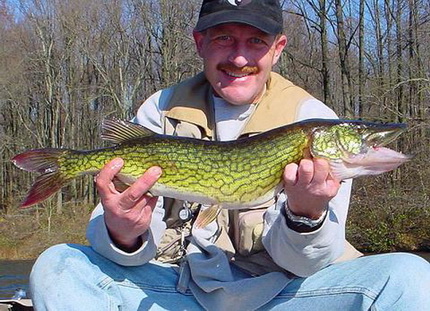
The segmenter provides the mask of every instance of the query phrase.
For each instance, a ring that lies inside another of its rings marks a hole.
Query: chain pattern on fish
[[[378,174],[395,168],[409,159],[409,157],[389,149],[381,147],[396,138],[406,127],[402,124],[380,124],[355,121],[312,119],[288,125],[250,137],[228,142],[218,142],[171,136],[154,134],[138,125],[123,121],[104,121],[104,138],[117,143],[113,147],[87,151],[79,151],[64,149],[36,149],[19,154],[12,159],[16,166],[26,170],[40,173],[22,206],[30,206],[47,198],[76,176],[87,174],[97,174],[104,165],[115,157],[124,158],[124,165],[117,177],[124,185],[130,185],[151,166],[160,166],[164,172],[152,189],[151,193],[204,204],[219,205],[226,208],[241,208],[259,205],[273,198],[281,188],[283,170],[288,163],[298,163],[301,159],[309,157],[320,157],[329,160],[334,178],[342,179],[365,175]]]

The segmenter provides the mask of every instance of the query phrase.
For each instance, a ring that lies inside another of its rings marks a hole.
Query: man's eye
[[[226,35],[222,35],[224,36],[220,36],[216,37],[216,40],[219,41],[228,41],[232,39],[228,36]]]
[[[226,45],[230,45],[234,42],[233,41],[232,37],[226,35],[222,35],[214,38],[214,42],[217,42],[218,44],[226,46]]]
[[[250,42],[253,44],[263,44],[265,43],[262,39],[258,38],[254,38],[250,39]]]

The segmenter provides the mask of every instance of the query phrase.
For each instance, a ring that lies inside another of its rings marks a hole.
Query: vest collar
[[[212,89],[203,72],[201,72],[195,76],[176,85],[173,89],[171,98],[166,116],[169,118],[194,124],[204,129],[206,136],[212,137],[214,126],[214,115],[213,106]]]
[[[190,123],[198,126],[203,129],[207,137],[213,137],[214,133],[214,114],[213,91],[203,72],[181,83],[174,87],[166,117]],[[294,85],[277,74],[272,72],[266,86],[266,91],[258,103],[254,112],[251,116],[242,133],[242,135],[262,132],[285,124],[285,122],[280,122],[279,113],[278,109],[271,103],[278,93],[275,89],[280,87],[281,89],[290,86]]]

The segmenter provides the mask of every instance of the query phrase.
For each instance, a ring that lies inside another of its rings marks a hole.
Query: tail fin
[[[64,175],[59,170],[58,158],[66,151],[59,149],[47,148],[45,149],[37,149],[28,151],[17,155],[11,159],[15,166],[24,170],[31,172],[37,172],[41,174],[36,179],[23,202],[21,203],[21,207],[28,207],[44,200],[51,196],[64,186],[70,179]]]

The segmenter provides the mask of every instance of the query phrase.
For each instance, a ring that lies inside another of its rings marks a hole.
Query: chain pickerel
[[[327,159],[330,164],[332,176],[340,180],[366,175],[374,175],[393,170],[411,157],[384,147],[404,131],[405,124],[384,124],[342,120],[310,119],[281,127],[253,136],[232,141],[222,142],[156,134],[139,125],[125,121],[113,120],[104,120],[102,127],[102,137],[114,143],[113,147],[83,151],[48,148],[30,150],[15,156],[11,161],[19,168],[40,174],[31,188],[21,207],[31,206],[48,198],[73,179],[81,175],[98,173],[103,166],[112,159],[119,157],[124,160],[124,165],[116,181],[129,186],[149,168],[153,166],[162,167],[162,175],[150,191],[151,195],[169,197],[213,206],[200,218],[199,225],[204,226],[213,220],[220,208],[237,209],[257,206],[268,201],[277,195],[282,188],[282,175],[285,166],[290,163],[297,163],[304,158],[315,157]]]

